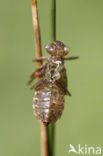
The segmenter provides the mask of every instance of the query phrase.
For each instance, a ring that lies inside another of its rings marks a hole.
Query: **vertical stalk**
[[[56,41],[56,0],[53,0],[53,20],[52,18],[53,22],[53,40]]]
[[[37,7],[36,0],[32,0],[32,12],[33,22],[33,26],[35,37],[36,52],[37,58],[41,57],[42,56],[41,45],[40,36],[39,23],[38,16]],[[42,122],[41,125],[41,148],[42,156],[48,156],[48,139],[47,128]],[[39,68],[42,64],[42,62],[38,62],[38,66]]]
[[[36,52],[36,54],[38,58],[42,56],[41,43],[40,36],[39,23],[38,16],[37,7],[36,0],[32,0],[32,11],[33,25],[34,32],[35,38]],[[42,61],[38,62],[36,63],[38,63],[38,67],[42,65]]]
[[[41,124],[41,140],[42,156],[53,156],[54,152],[54,140],[55,128],[54,124],[50,124],[48,127],[48,129],[42,122]],[[35,37],[36,51],[36,53],[37,57],[41,57],[42,55],[41,47],[40,36],[40,32],[39,25],[38,16],[37,7],[36,0],[32,0],[32,9],[33,25]],[[56,0],[52,0],[50,1],[51,5],[51,11],[50,9],[51,15],[51,40],[54,41],[56,40]],[[38,66],[39,68],[42,64],[42,62],[38,62]]]

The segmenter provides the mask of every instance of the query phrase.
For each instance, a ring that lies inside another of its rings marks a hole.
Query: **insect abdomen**
[[[39,120],[46,124],[48,124],[52,122],[55,122],[61,115],[64,108],[64,96],[61,91],[54,87],[50,88],[45,88],[35,92],[35,93],[33,101],[33,106],[34,114],[37,118]]]

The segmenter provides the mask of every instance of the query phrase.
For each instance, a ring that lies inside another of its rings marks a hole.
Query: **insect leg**
[[[35,71],[31,74],[30,79],[28,82],[29,86],[33,81],[33,80],[37,78],[38,77],[42,77],[42,70],[43,66],[40,67]]]
[[[70,96],[72,96],[70,92],[68,91],[70,90],[67,90],[67,94]]]
[[[33,59],[33,62],[37,61],[36,62],[44,60],[47,60],[51,57],[49,56],[44,56],[42,57],[41,57]]]
[[[72,96],[70,92],[68,90],[61,82],[57,81],[56,80],[56,85],[60,88],[61,88],[65,95],[67,95]]]
[[[40,87],[44,87],[43,86],[45,83],[46,82],[42,79],[40,80],[31,87],[30,89],[39,89]]]
[[[35,72],[31,74],[30,79],[28,82],[28,85],[30,85],[33,81],[35,79],[38,77],[42,77],[42,73],[40,72]]]
[[[69,57],[63,58],[64,62],[66,60],[72,60],[80,58],[77,56],[71,56],[73,57]]]
[[[42,70],[45,66],[45,64],[41,65],[41,66],[37,68],[35,72],[38,71]]]

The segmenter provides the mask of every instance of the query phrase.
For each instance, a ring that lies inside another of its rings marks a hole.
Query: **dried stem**
[[[41,57],[42,55],[41,47],[40,36],[39,24],[38,17],[37,7],[36,0],[32,0],[32,10],[33,24],[34,31],[35,37],[36,51],[37,58]],[[42,156],[48,156],[48,139],[47,128],[42,122],[41,124],[41,144],[42,148],[41,146],[42,150],[41,149],[42,152]],[[42,61],[40,62],[38,62],[38,66],[39,68],[42,64]]]
[[[33,26],[35,37],[36,52],[37,58],[41,57],[42,55],[41,45],[40,36],[39,23],[38,16],[37,7],[36,0],[32,0],[32,12],[33,22]],[[42,61],[39,61],[38,63],[38,67],[40,67],[42,65]]]
[[[41,153],[42,151],[42,156],[49,156],[48,147],[48,139],[47,132],[47,128],[42,122],[41,124],[41,141],[42,149]]]

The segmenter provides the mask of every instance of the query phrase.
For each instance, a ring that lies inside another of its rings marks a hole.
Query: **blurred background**
[[[72,97],[66,97],[65,108],[61,119],[56,122],[56,143],[55,156],[68,156],[69,144],[76,146],[80,143],[82,147],[86,144],[89,146],[98,146],[103,147],[103,0],[57,0],[57,40],[62,41],[71,48],[70,56],[79,56],[80,59],[66,63],[68,77],[69,89],[72,94]],[[25,0],[4,0],[0,0],[0,156],[40,156],[40,129],[39,124],[34,116],[33,117],[32,102],[34,92],[29,90],[27,83],[29,76],[36,68],[36,63],[32,63],[32,60],[35,56],[34,36],[32,22],[31,5],[31,1]],[[39,12],[41,33],[42,39],[43,55],[48,55],[45,51],[45,45],[51,42],[51,24],[50,17],[51,1],[46,0],[42,1],[38,0],[38,8]]]

